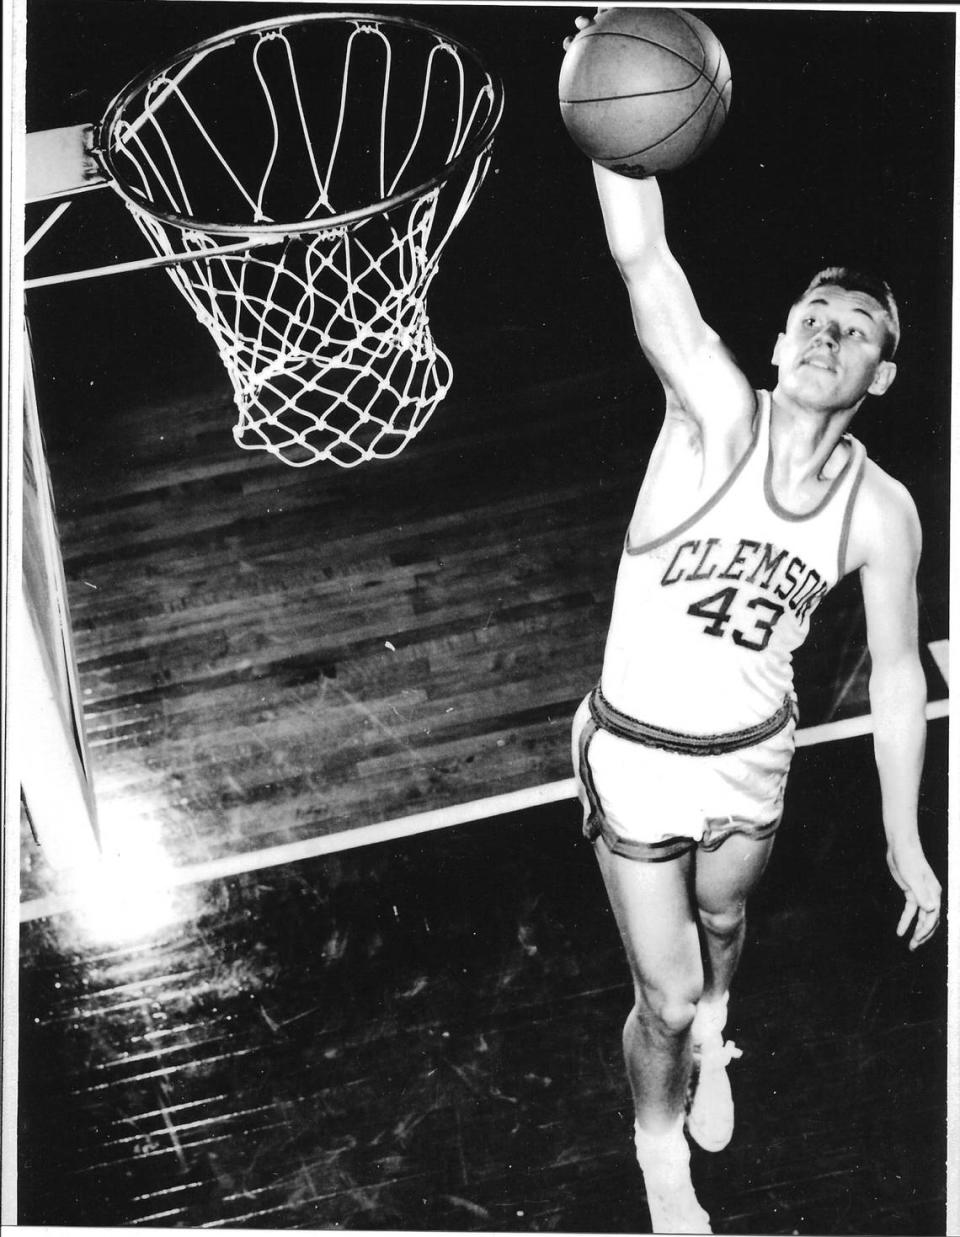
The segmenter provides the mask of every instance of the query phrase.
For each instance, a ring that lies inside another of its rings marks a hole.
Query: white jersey
[[[849,434],[841,440],[849,447],[844,465],[815,509],[800,516],[782,508],[773,494],[770,443],[771,395],[759,391],[755,434],[745,454],[717,492],[675,530],[641,545],[630,544],[628,533],[621,559],[601,681],[603,694],[616,708],[644,722],[693,735],[718,734],[750,727],[771,716],[793,692],[792,652],[807,638],[812,611],[843,575],[851,517],[866,458],[863,446]]]

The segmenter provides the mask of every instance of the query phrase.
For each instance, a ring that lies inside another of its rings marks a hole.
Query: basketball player
[[[925,740],[925,684],[918,653],[915,581],[921,535],[914,505],[903,487],[872,462],[847,428],[866,396],[882,397],[895,378],[899,321],[895,300],[885,283],[835,267],[819,274],[792,307],[772,351],[778,378],[772,392],[756,392],[699,311],[690,286],[666,244],[660,191],[655,179],[628,180],[595,165],[595,177],[609,248],[627,287],[639,342],[666,390],[665,414],[626,534],[600,683],[578,710],[572,736],[587,838],[591,838],[633,975],[635,1002],[623,1030],[623,1049],[635,1107],[635,1141],[655,1233],[711,1232],[691,1183],[686,1132],[706,1150],[720,1151],[732,1136],[734,1113],[726,1066],[741,1053],[724,1037],[729,991],[745,936],[745,903],[767,863],[782,810],[796,722],[791,660],[823,595],[847,572],[860,573],[871,662],[869,693],[889,868],[906,901],[896,931],[915,948],[929,938],[938,924],[941,890],[918,839],[917,804]]]

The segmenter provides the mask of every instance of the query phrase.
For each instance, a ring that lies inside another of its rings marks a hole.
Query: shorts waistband
[[[737,731],[706,735],[691,735],[647,723],[623,713],[607,702],[598,684],[589,697],[590,714],[597,726],[617,736],[655,748],[688,755],[713,756],[735,751],[763,741],[782,731],[795,714],[795,705],[792,697],[787,696],[778,710],[770,717],[750,727]]]

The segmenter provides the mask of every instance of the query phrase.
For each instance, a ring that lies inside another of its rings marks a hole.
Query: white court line
[[[576,780],[572,778],[364,826],[183,866],[172,873],[166,886],[173,888],[241,874],[491,818],[576,797]],[[872,716],[868,714],[797,730],[796,746],[803,747],[872,733]],[[70,910],[71,900],[60,894],[23,901],[20,907],[20,922],[25,923]],[[949,699],[929,702],[925,710],[928,721],[949,716]]]
[[[949,639],[940,640],[929,642],[928,647],[931,654],[946,684],[949,685]]]
[[[808,746],[830,741],[865,735],[872,732],[872,716],[868,714],[798,730],[796,734],[796,743],[798,747]],[[949,699],[943,699],[926,704],[926,716],[929,721],[949,716]]]

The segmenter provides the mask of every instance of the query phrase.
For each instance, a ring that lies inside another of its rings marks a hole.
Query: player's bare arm
[[[593,167],[609,248],[627,287],[638,340],[666,390],[666,420],[686,420],[701,432],[692,437],[681,432],[678,443],[713,452],[716,439],[727,466],[749,439],[755,408],[752,388],[714,330],[705,323],[685,275],[667,245],[660,187],[653,177],[634,179],[613,172],[595,162]],[[594,16],[575,17],[578,32],[594,25]],[[610,6],[598,5],[597,16]],[[567,38],[563,47],[568,50],[572,40]]]
[[[709,494],[714,493],[750,445],[755,411],[755,393],[714,330],[704,321],[687,278],[667,245],[661,192],[655,178],[630,179],[593,164],[609,249],[627,288],[636,333],[645,355],[663,384],[666,400],[663,425],[652,450],[630,525],[631,539],[641,543],[657,536],[687,517]]]
[[[851,528],[852,563],[859,566],[871,660],[869,692],[873,721],[875,757],[880,782],[888,864],[893,878],[904,893],[905,905],[896,931],[903,936],[915,919],[909,946],[912,950],[932,936],[940,917],[941,888],[924,855],[918,831],[917,811],[926,735],[926,685],[918,651],[916,578],[921,546],[920,528],[914,504],[904,488],[875,465],[869,465]]]
[[[609,249],[627,288],[637,336],[644,353],[663,383],[667,396],[667,416],[692,420],[702,433],[706,450],[713,450],[711,439],[721,440],[727,460],[747,443],[755,407],[752,388],[717,334],[702,317],[689,282],[669,248],[666,237],[661,193],[656,178],[630,179],[594,164],[594,173]]]

